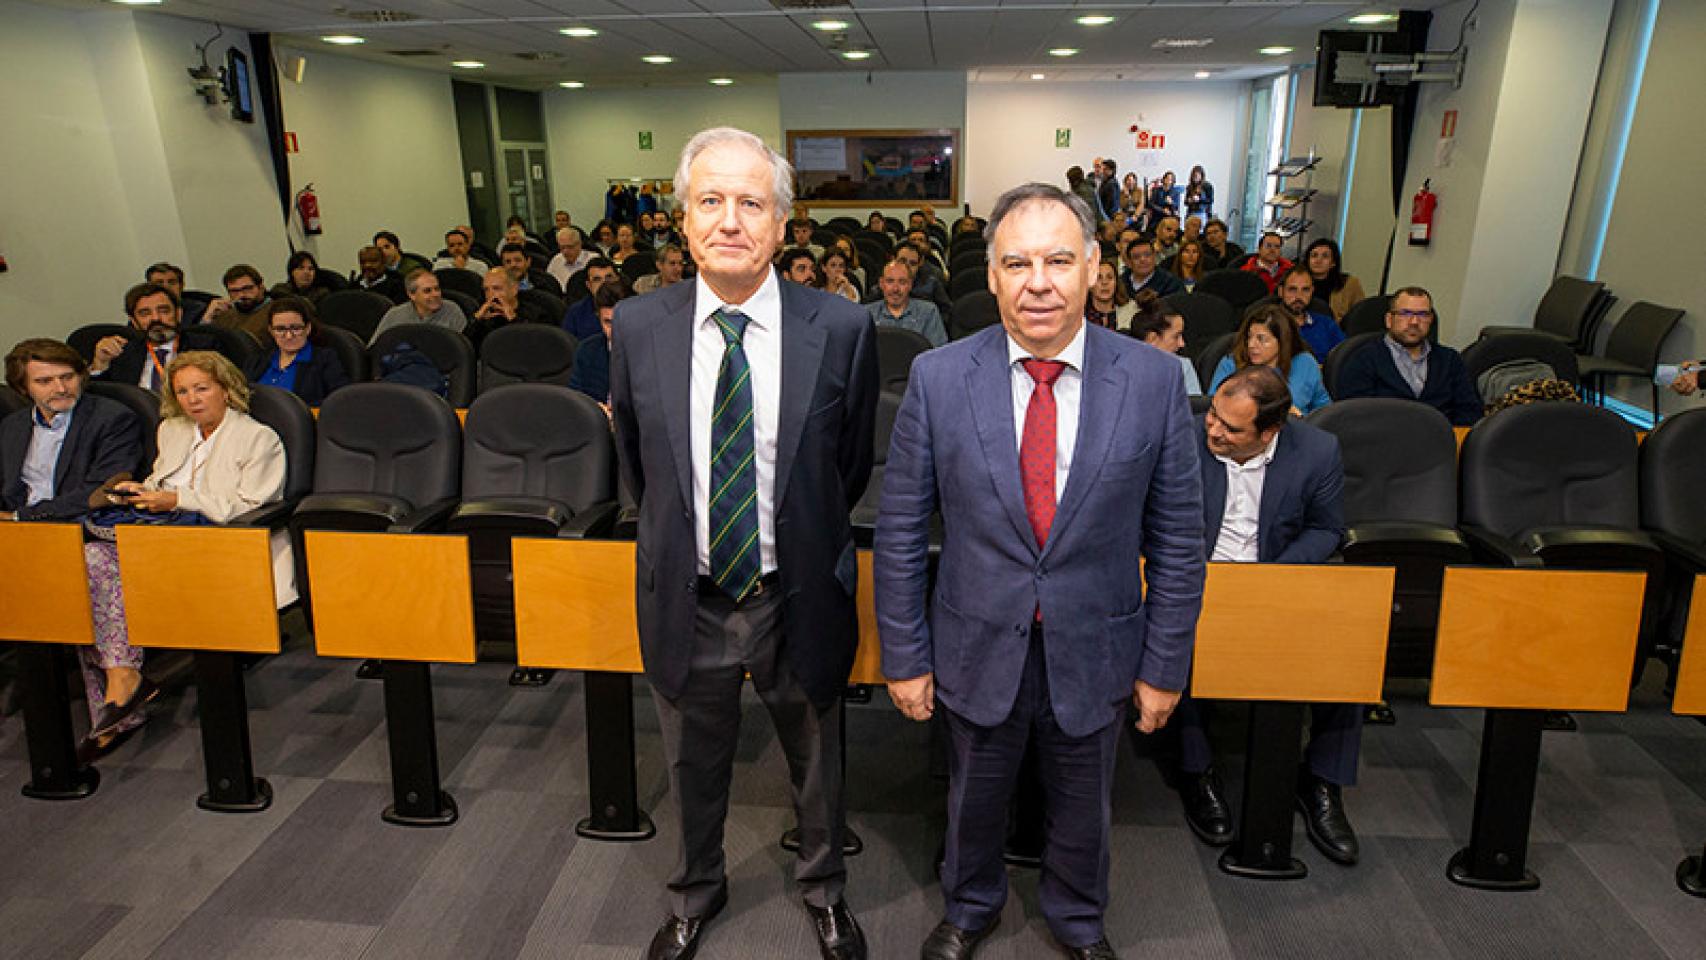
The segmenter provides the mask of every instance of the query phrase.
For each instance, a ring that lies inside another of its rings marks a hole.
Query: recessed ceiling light
[[[1366,13],[1351,16],[1348,22],[1360,25],[1373,25],[1394,22],[1398,20],[1398,15],[1394,13]]]
[[[599,31],[594,28],[583,26],[573,26],[560,29],[560,34],[574,38],[589,38],[599,35]]]
[[[1172,49],[1190,49],[1207,47],[1214,42],[1213,38],[1205,37],[1201,38],[1159,38],[1151,44],[1152,48],[1165,50]]]
[[[1063,47],[1049,49],[1048,54],[1055,57],[1068,57],[1076,55],[1079,51],[1077,48]]]
[[[338,45],[357,45],[365,43],[365,38],[351,35],[331,35],[321,37],[322,41],[329,44]]]
[[[655,65],[662,65],[669,64],[674,62],[674,58],[667,55],[656,54],[643,57],[644,62]]]
[[[825,32],[836,32],[848,29],[850,25],[846,21],[830,19],[814,21],[811,25],[814,29]]]
[[[486,65],[484,62],[476,60],[457,60],[452,62],[451,66],[462,69],[483,69]]]
[[[569,81],[563,81],[559,82],[559,86],[565,89],[581,89],[585,87],[585,82],[571,80]]]
[[[734,83],[733,79],[725,77],[718,77],[709,79],[709,84],[720,86],[728,86]]]
[[[1197,70],[1194,75],[1196,79],[1206,79],[1212,76],[1211,72],[1207,70]]]
[[[1093,27],[1106,25],[1114,22],[1115,17],[1108,15],[1084,15],[1076,18],[1075,22],[1080,25]]]
[[[1282,56],[1293,52],[1293,48],[1289,46],[1268,46],[1260,49],[1259,53],[1268,56]]]
[[[844,51],[841,55],[846,59],[853,60],[863,60],[872,57],[871,51],[858,49]]]
[[[113,2],[125,5],[160,5],[164,0],[113,0]]]
[[[1046,79],[1045,73],[1032,73],[1029,78],[1034,81],[1040,81]]]

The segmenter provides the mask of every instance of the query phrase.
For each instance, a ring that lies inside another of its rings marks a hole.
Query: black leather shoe
[[[1296,796],[1296,803],[1302,815],[1308,837],[1315,847],[1330,860],[1343,865],[1355,865],[1359,856],[1359,843],[1344,811],[1340,787],[1314,776],[1306,768],[1300,770]]]
[[[865,960],[867,953],[866,942],[862,931],[843,900],[828,908],[821,908],[810,904],[806,905],[823,960]]]
[[[922,947],[921,960],[971,960],[978,946],[999,925],[999,914],[988,925],[977,931],[962,930],[947,920],[940,922],[928,936]]]
[[[682,917],[671,915],[658,930],[647,949],[646,960],[690,960],[697,953],[700,937],[706,925],[727,905],[727,888],[725,884],[718,892],[704,913],[694,917]]]
[[[1224,787],[1217,772],[1212,767],[1199,774],[1180,773],[1178,784],[1187,822],[1197,837],[1210,846],[1221,847],[1230,844],[1234,838],[1230,808],[1225,799]]]
[[[1093,944],[1082,947],[1070,947],[1066,948],[1067,955],[1075,960],[1118,960],[1118,955],[1104,937]]]
[[[149,702],[156,698],[160,691],[154,682],[144,677],[128,700],[122,703],[108,703],[104,704],[86,739],[95,740],[116,734],[119,726]]]

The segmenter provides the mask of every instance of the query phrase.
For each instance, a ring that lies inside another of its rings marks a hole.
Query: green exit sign
[[[1070,148],[1071,132],[1069,128],[1057,128],[1055,135],[1055,145],[1057,149],[1065,149]]]
[[[653,149],[653,135],[651,131],[638,131],[638,149],[644,151],[649,151]]]

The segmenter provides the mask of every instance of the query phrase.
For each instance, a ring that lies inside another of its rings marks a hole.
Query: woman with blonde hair
[[[1236,370],[1252,365],[1268,365],[1287,375],[1296,414],[1305,415],[1331,402],[1322,380],[1319,366],[1295,332],[1295,325],[1281,305],[1270,303],[1257,305],[1247,313],[1235,336],[1231,354],[1223,358],[1217,366],[1208,391],[1211,396],[1221,383]]]

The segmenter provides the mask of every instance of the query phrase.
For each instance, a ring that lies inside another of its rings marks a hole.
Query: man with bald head
[[[558,252],[547,265],[546,271],[565,289],[571,277],[585,268],[595,255],[584,249],[580,232],[570,226],[558,230],[555,235],[558,245]]]

